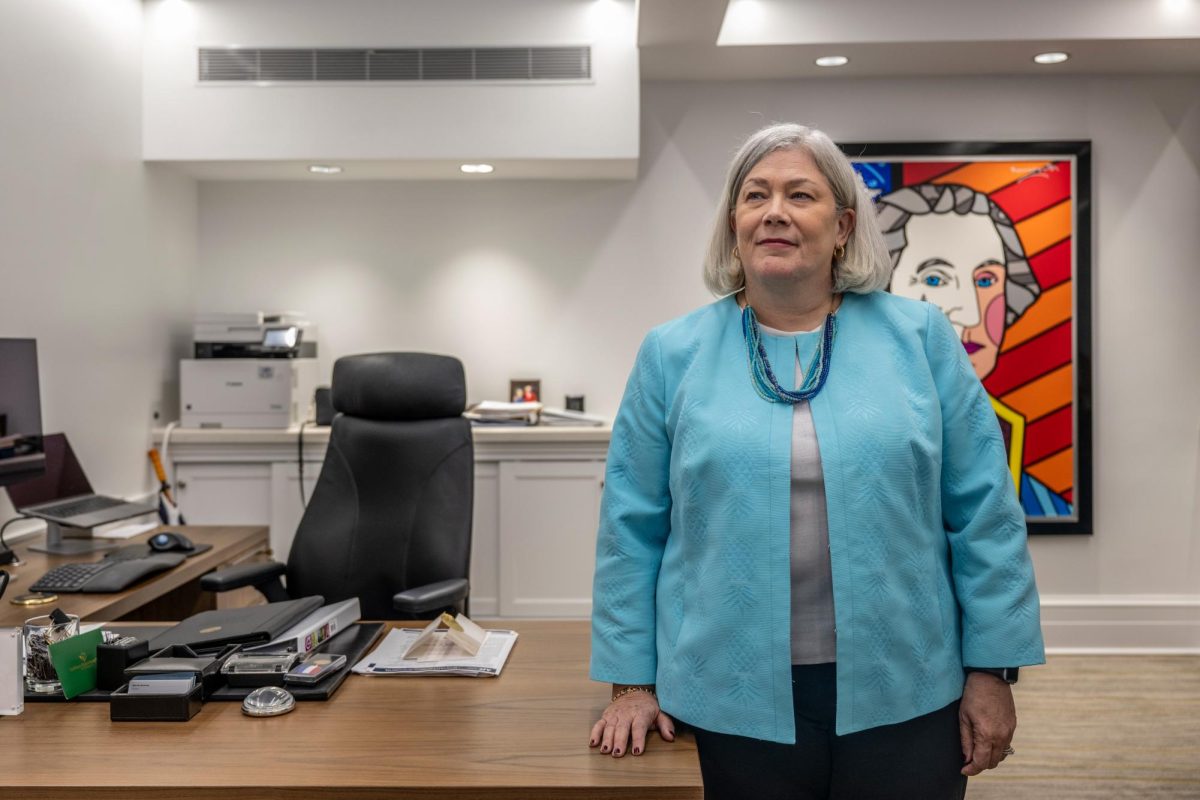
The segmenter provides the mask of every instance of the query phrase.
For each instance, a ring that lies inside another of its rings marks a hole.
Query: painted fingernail
[[[635,755],[640,755],[641,753],[641,749],[636,747],[631,752]]]
[[[602,753],[607,753],[609,752],[609,748],[608,746],[604,746],[600,749]]]
[[[613,753],[616,757],[621,755],[621,751],[619,749],[615,749],[614,748]]]
[[[596,746],[596,741],[593,739],[592,738],[589,742],[589,746],[593,747]]]

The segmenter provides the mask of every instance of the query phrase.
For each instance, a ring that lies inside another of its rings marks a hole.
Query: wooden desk
[[[214,607],[214,594],[199,590],[198,581],[200,576],[219,567],[243,562],[266,550],[268,529],[264,526],[171,526],[170,530],[180,530],[194,542],[213,544],[212,549],[188,559],[181,565],[117,593],[93,594],[60,594],[58,602],[39,606],[16,606],[9,602],[12,597],[29,591],[29,587],[51,568],[65,563],[99,560],[104,552],[72,556],[60,556],[30,551],[27,543],[14,546],[23,564],[4,566],[13,578],[0,604],[0,627],[18,627],[25,619],[47,613],[57,606],[88,621],[111,621],[119,619],[141,619],[178,620],[198,611]],[[118,546],[146,541],[155,530],[124,540],[116,540]],[[42,539],[38,537],[28,544],[38,543]]]
[[[188,723],[111,723],[104,703],[33,703],[18,717],[0,718],[0,795],[27,800],[89,796],[95,798],[203,800],[430,798],[534,799],[539,798],[701,798],[701,780],[692,737],[682,734],[671,744],[652,734],[645,754],[614,759],[586,746],[589,729],[608,701],[608,687],[587,680],[588,623],[584,621],[523,621],[514,627],[521,634],[502,675],[496,679],[351,676],[329,702],[300,702],[292,713],[276,718],[244,717],[238,703],[210,702]]]

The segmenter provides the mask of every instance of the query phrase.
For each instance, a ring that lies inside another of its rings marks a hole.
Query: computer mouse
[[[295,700],[292,694],[285,689],[275,686],[263,686],[255,689],[248,694],[243,703],[243,713],[252,716],[273,716],[287,713],[295,708]]]
[[[182,534],[174,531],[163,531],[150,537],[148,543],[152,551],[159,552],[182,551],[191,551],[195,549],[195,545],[186,537]]]

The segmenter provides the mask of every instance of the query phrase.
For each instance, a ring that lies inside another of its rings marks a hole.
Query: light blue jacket
[[[1021,666],[1045,662],[1037,596],[1024,525],[993,408],[949,322],[934,305],[880,293],[846,295],[839,311],[829,381],[810,403],[825,479],[837,642],[837,734],[903,721],[940,708],[961,696],[964,666]],[[650,331],[640,349],[612,432],[599,530],[592,621],[591,677],[597,681],[656,685],[663,711],[706,729],[785,743],[795,742],[790,664],[790,475],[792,406],[763,400],[752,386],[736,301],[728,297]],[[817,335],[762,337],[777,378],[791,385],[797,342],[803,364],[808,364]]]

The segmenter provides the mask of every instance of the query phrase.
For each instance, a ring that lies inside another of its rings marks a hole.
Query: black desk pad
[[[328,700],[340,686],[349,674],[352,667],[361,660],[382,634],[385,624],[378,622],[359,622],[335,635],[317,650],[326,653],[346,655],[347,661],[345,666],[313,685],[291,684],[283,685],[297,700]],[[254,689],[249,687],[231,687],[226,685],[213,692],[205,701],[241,701]]]
[[[298,700],[328,700],[345,680],[354,664],[360,661],[381,636],[386,623],[376,622],[359,622],[333,636],[317,650],[322,652],[347,655],[347,663],[343,668],[311,686],[290,684],[285,687]],[[117,624],[105,626],[106,630],[150,639],[173,626],[126,626]],[[208,697],[206,701],[242,701],[252,688],[223,686]],[[24,697],[26,703],[41,702],[67,702],[62,694],[38,694],[25,690]],[[108,702],[110,691],[95,689],[75,697],[72,701],[95,702]]]
[[[118,553],[127,558],[144,558],[159,552],[152,549],[149,544],[138,543],[123,546],[115,550],[105,552],[105,557]],[[179,552],[190,558],[212,549],[214,545],[207,543],[198,543],[194,545],[194,549],[189,551],[173,550],[166,552]]]

